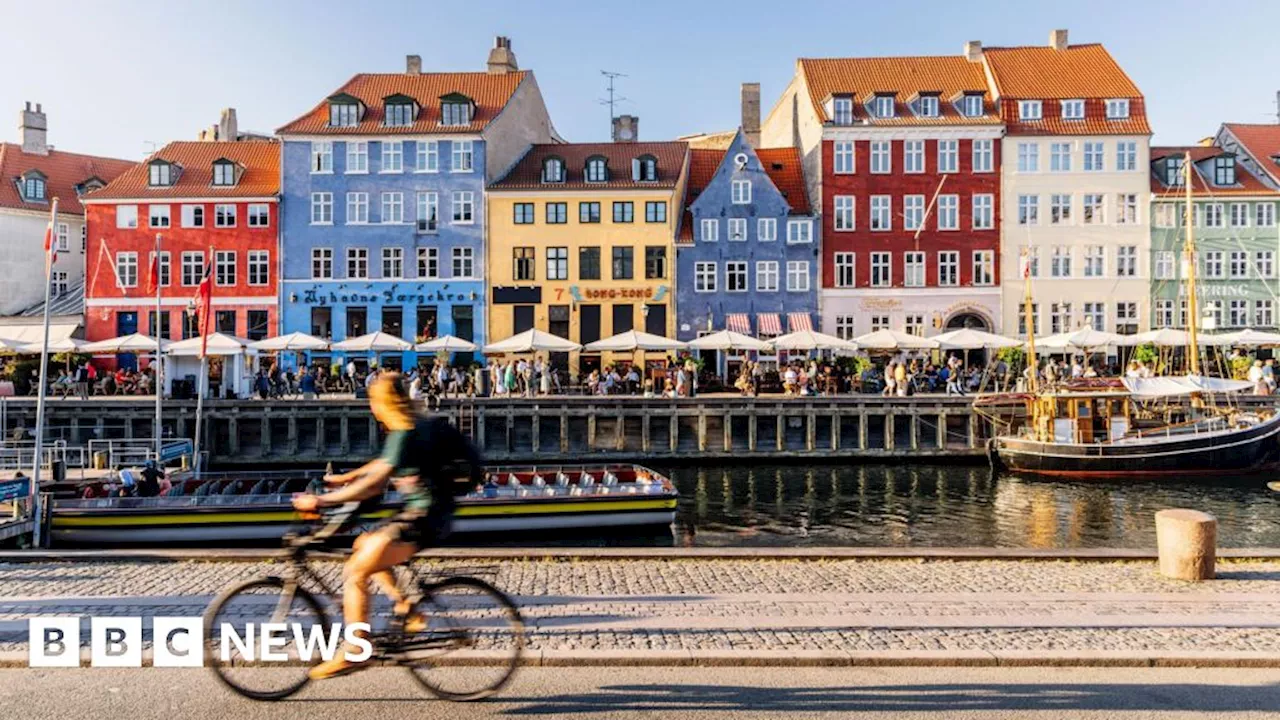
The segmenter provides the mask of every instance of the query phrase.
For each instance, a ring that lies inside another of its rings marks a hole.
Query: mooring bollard
[[[1160,573],[1166,577],[1196,582],[1215,577],[1216,539],[1216,519],[1213,515],[1200,511],[1185,509],[1172,509],[1156,512],[1156,526]]]

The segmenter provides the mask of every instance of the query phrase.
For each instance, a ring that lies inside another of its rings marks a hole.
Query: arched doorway
[[[978,313],[969,311],[963,311],[955,314],[948,318],[945,328],[948,331],[962,329],[972,329],[990,332],[991,326],[987,319]]]

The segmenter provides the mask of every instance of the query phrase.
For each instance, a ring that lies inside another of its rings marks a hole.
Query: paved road
[[[992,669],[948,668],[826,669],[708,668],[694,671],[676,668],[532,669],[522,672],[501,698],[483,703],[447,706],[427,698],[401,670],[379,669],[314,685],[294,699],[276,704],[253,703],[228,694],[204,670],[0,670],[0,719],[29,720],[99,719],[164,720],[186,717],[268,720],[345,717],[551,718],[578,717],[602,720],[713,718],[948,718],[1079,720],[1204,717],[1209,712],[1215,718],[1275,718],[1280,712],[1280,678],[1274,670],[1015,668]]]

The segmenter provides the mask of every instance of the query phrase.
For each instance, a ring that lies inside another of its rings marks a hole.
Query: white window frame
[[[745,242],[749,239],[748,232],[747,218],[727,218],[727,233],[726,240],[732,242]]]
[[[404,252],[402,247],[383,247],[381,250],[381,277],[384,279],[402,279],[405,277],[404,270]]]
[[[694,292],[700,294],[713,293],[717,292],[718,280],[718,275],[717,264],[713,261],[701,261],[695,262],[694,269]]]
[[[1155,266],[1153,271],[1154,279],[1161,280],[1170,280],[1175,278],[1177,265],[1176,258],[1176,253],[1172,251],[1157,251],[1155,255]]]
[[[748,270],[748,262],[744,260],[731,260],[725,262],[725,277],[726,281],[725,288],[725,293],[747,293],[750,289],[750,280]],[[733,286],[733,280],[736,276],[740,284],[736,290]]]
[[[205,226],[205,206],[202,204],[185,204],[181,206],[181,227],[186,228],[201,228]],[[197,223],[197,210],[199,217]]]
[[[247,254],[247,285],[257,287],[270,285],[270,252],[266,250],[250,250]]]
[[[719,219],[715,218],[703,218],[700,224],[700,236],[699,238],[701,242],[719,242]]]
[[[404,201],[402,192],[382,192],[380,200],[380,224],[404,224]]]
[[[972,255],[972,284],[976,286],[991,286],[995,284],[995,250],[985,250],[973,250]]]
[[[1116,98],[1106,100],[1106,116],[1107,120],[1126,119],[1130,118],[1130,101],[1126,98]]]
[[[870,287],[892,287],[893,278],[892,259],[892,254],[888,252],[871,252],[871,264]]]
[[[381,141],[380,146],[380,166],[379,173],[384,174],[399,174],[404,172],[403,159],[403,141],[399,140],[392,141]]]
[[[415,173],[439,173],[439,142],[435,140],[418,140],[416,146],[415,169]]]
[[[138,205],[118,205],[116,208],[116,225],[117,229],[136,229],[138,226]]]
[[[833,143],[833,170],[834,174],[856,174],[856,154],[855,143],[852,141],[837,141]]]
[[[1123,171],[1125,172],[1137,170],[1137,145],[1136,141],[1118,141],[1116,144],[1116,171]]]
[[[420,279],[438,279],[440,276],[439,247],[434,246],[417,247],[417,277]]]
[[[1261,279],[1273,279],[1275,276],[1275,252],[1271,250],[1259,250],[1254,252],[1253,265],[1256,276]]]
[[[369,196],[367,192],[348,192],[346,195],[346,207],[345,224],[350,225],[367,225],[369,222]]]
[[[1083,193],[1082,198],[1081,225],[1106,225],[1106,198],[1105,194],[1099,193]]]
[[[884,140],[886,141],[871,141],[870,146],[870,153],[871,161],[870,172],[873,174],[892,174],[892,141]]]
[[[937,140],[937,172],[940,174],[959,173],[959,140]]]
[[[787,244],[809,244],[813,242],[812,221],[807,218],[801,218],[797,219],[789,219],[787,223]]]
[[[171,223],[170,206],[166,204],[149,204],[148,221],[148,227],[153,229],[158,228],[167,228],[171,227]]]
[[[347,140],[345,144],[346,148],[346,157],[345,174],[367,174],[369,170],[368,141]]]
[[[810,265],[809,261],[787,261],[786,267],[787,271],[787,292],[808,292],[811,286],[810,277]]]
[[[779,263],[775,260],[756,261],[756,286],[755,290],[758,292],[777,292],[779,289]]]
[[[1083,143],[1083,170],[1086,172],[1105,172],[1105,143],[1101,141],[1092,141]]]
[[[1054,142],[1050,144],[1050,172],[1071,172],[1072,142]]]
[[[333,174],[333,145],[332,141],[311,141],[311,161],[310,170],[311,174]]]
[[[916,174],[925,172],[925,144],[924,140],[905,140],[903,143],[903,172],[907,174]]]
[[[233,204],[216,204],[214,207],[214,228],[233,228],[237,226],[237,206]]]
[[[471,173],[475,171],[474,164],[474,143],[470,140],[454,140],[451,144],[451,162],[450,173]]]
[[[855,195],[836,195],[833,199],[833,229],[837,232],[851,232],[856,230],[856,206]]]
[[[994,141],[990,139],[976,139],[972,141],[972,153],[971,164],[973,173],[989,173],[994,171]]]
[[[870,200],[869,229],[874,232],[884,232],[893,230],[892,215],[892,195],[871,195]]]
[[[311,254],[311,279],[333,279],[333,249],[326,247],[313,247]]]
[[[852,252],[835,252],[833,256],[834,268],[834,284],[836,288],[851,288],[856,287],[856,254]]]
[[[138,252],[117,252],[115,259],[115,271],[118,288],[136,288],[138,284]]]
[[[1085,117],[1085,101],[1082,99],[1065,99],[1060,101],[1061,111],[1061,118],[1065,120],[1083,120]]]
[[[937,211],[937,230],[942,231],[956,231],[960,229],[959,214],[959,195],[955,194],[938,195]]]
[[[1039,144],[1035,142],[1021,142],[1017,144],[1017,172],[1022,173],[1034,173],[1039,172],[1039,165],[1038,161],[1039,155]]]
[[[1122,245],[1116,247],[1116,252],[1115,271],[1116,277],[1129,278],[1134,278],[1139,277],[1138,256],[1138,247],[1135,245]]]
[[[739,205],[744,204],[750,204],[752,196],[752,183],[748,180],[732,180],[731,185],[731,203]]]
[[[202,280],[205,270],[205,253],[198,251],[183,251],[180,256],[181,286],[186,287],[197,287]]]
[[[313,192],[311,195],[311,225],[333,225],[333,194],[330,192]]]
[[[1083,269],[1083,277],[1088,278],[1102,278],[1106,277],[1106,248],[1102,245],[1094,244],[1084,246]]]
[[[1017,200],[1018,204],[1017,213],[1017,224],[1030,226],[1039,225],[1039,195],[1033,194],[1024,194],[1018,196]]]
[[[959,286],[960,282],[959,265],[959,251],[938,251],[938,285],[948,287]]]
[[[474,249],[469,247],[453,247],[451,254],[451,263],[452,277],[456,279],[475,279],[475,256]],[[460,272],[460,268],[467,271],[468,272]]]
[[[439,197],[436,191],[425,191],[416,193],[415,204],[415,227],[417,233],[438,233],[440,223],[439,204]],[[434,213],[434,223],[429,219]]]
[[[907,231],[915,231],[921,228],[924,221],[925,203],[925,195],[905,195],[903,198],[903,228]]]
[[[214,270],[214,284],[219,287],[234,287],[238,281],[238,263],[237,252],[230,250],[216,250],[214,254],[215,265]]]
[[[994,229],[994,194],[986,193],[972,194],[971,200],[972,204],[972,230],[989,230]]]
[[[1137,224],[1141,221],[1137,194],[1133,193],[1121,193],[1116,196],[1117,207],[1116,220],[1116,224],[1123,225],[1128,225]]]
[[[262,228],[269,227],[270,223],[270,214],[269,205],[264,203],[247,204],[247,226],[251,228]]]
[[[759,218],[757,225],[757,240],[760,242],[775,242],[777,239],[777,220],[774,218]]]
[[[453,191],[451,198],[451,223],[457,225],[473,225],[475,221],[475,195],[473,191]]]
[[[1019,120],[1024,122],[1029,121],[1037,121],[1043,119],[1042,108],[1042,102],[1039,100],[1020,100],[1018,103],[1018,112]]]
[[[370,278],[369,262],[369,255],[368,248],[362,247],[348,247],[346,250],[346,278],[353,280],[361,280]]]
[[[904,275],[904,287],[924,287],[926,283],[926,266],[925,251],[907,251],[903,253]]]

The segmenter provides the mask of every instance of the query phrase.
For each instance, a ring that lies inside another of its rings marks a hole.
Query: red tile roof
[[[278,195],[280,180],[280,144],[274,141],[222,141],[218,142],[178,141],[169,144],[140,163],[134,165],[107,186],[93,195],[92,201],[128,199],[268,197]],[[171,186],[155,187],[149,186],[149,165],[156,158],[182,166],[176,182]],[[214,161],[224,158],[235,162],[243,169],[235,186],[216,186],[212,184]]]
[[[635,189],[674,188],[684,167],[687,145],[681,142],[638,142],[634,143],[571,143],[534,145],[507,175],[489,186],[493,190],[533,189],[549,191],[595,189]],[[657,161],[657,180],[647,182],[633,181],[632,176],[632,159],[651,154]],[[609,181],[602,183],[589,183],[584,180],[586,160],[597,155],[605,157],[609,171]],[[564,161],[566,180],[561,183],[542,183],[542,161],[555,156]]]
[[[988,87],[982,65],[960,56],[924,56],[918,57],[799,59],[799,70],[806,83],[815,112],[822,123],[831,121],[825,103],[828,96],[851,93],[854,97],[854,121],[866,121],[872,125],[952,125],[999,124],[999,119],[990,101]],[[896,92],[895,118],[885,119],[871,117],[863,104],[879,92]],[[983,117],[971,118],[961,115],[951,100],[965,92],[980,92],[987,96]],[[936,92],[940,94],[939,118],[920,118],[913,113],[907,104],[917,93]]]
[[[1263,195],[1280,196],[1280,192],[1269,187],[1243,165],[1236,163],[1236,185],[1231,187],[1218,187],[1210,185],[1204,172],[1198,166],[1192,178],[1192,192],[1194,197],[1241,196],[1256,196]],[[1185,191],[1181,185],[1175,186],[1166,185],[1163,180],[1163,176],[1155,166],[1155,161],[1172,155],[1184,156],[1189,152],[1193,163],[1198,163],[1229,152],[1220,147],[1196,145],[1176,147],[1151,147],[1152,172],[1151,177],[1151,191],[1154,199],[1183,197]]]
[[[774,184],[783,194],[791,208],[791,214],[806,215],[810,212],[800,153],[797,148],[768,148],[755,150],[764,169]],[[694,148],[690,150],[690,164],[689,177],[686,187],[685,211],[677,240],[690,243],[693,239],[693,217],[689,208],[694,200],[712,180],[725,155],[725,150]]]
[[[1280,124],[1256,124],[1228,123],[1223,126],[1242,144],[1245,149],[1274,181],[1280,182],[1280,165],[1273,159],[1280,155]]]
[[[346,94],[358,99],[366,106],[360,122],[351,127],[330,127],[329,122],[329,103],[327,98],[310,111],[277,130],[281,134],[367,135],[376,134],[472,133],[481,131],[499,114],[529,72],[527,70],[507,73],[467,72],[408,74],[358,74],[332,94]],[[414,123],[406,126],[384,127],[384,99],[393,95],[408,95],[421,107]],[[456,93],[469,97],[475,105],[471,124],[464,126],[441,126],[441,97]]]
[[[46,155],[24,153],[20,144],[0,143],[0,207],[48,211],[48,202],[24,202],[18,190],[17,179],[29,170],[37,170],[46,176],[46,199],[59,198],[59,213],[84,214],[76,188],[87,180],[95,177],[107,184],[134,165],[134,161],[71,153],[53,149]]]

